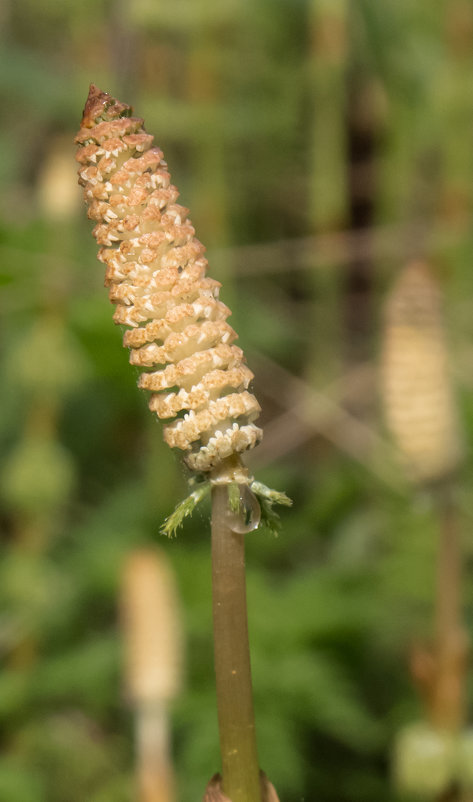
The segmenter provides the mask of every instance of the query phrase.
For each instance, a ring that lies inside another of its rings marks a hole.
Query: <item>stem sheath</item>
[[[244,541],[244,535],[233,532],[228,525],[228,488],[223,484],[212,489],[212,557],[214,644],[217,702],[222,763],[222,785],[224,793],[234,802],[261,802],[259,771],[255,731],[247,618]]]

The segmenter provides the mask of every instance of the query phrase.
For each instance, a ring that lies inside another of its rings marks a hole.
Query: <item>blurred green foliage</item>
[[[132,799],[133,755],[132,716],[124,700],[117,608],[122,563],[131,548],[160,542],[175,570],[182,599],[187,646],[187,681],[172,711],[173,747],[181,802],[194,802],[219,764],[212,658],[208,511],[195,516],[175,542],[161,542],[158,527],[187,490],[178,460],[165,448],[119,342],[76,183],[72,144],[90,81],[134,104],[162,148],[200,238],[208,247],[212,274],[223,281],[222,299],[232,305],[234,323],[256,376],[255,392],[262,404],[266,439],[249,461],[261,480],[286,490],[295,501],[278,540],[260,532],[248,536],[248,587],[257,726],[261,763],[284,801],[367,802],[396,798],[389,777],[389,748],[398,727],[421,716],[405,663],[410,641],[429,634],[437,525],[431,498],[408,489],[380,425],[376,367],[382,299],[394,273],[413,255],[432,260],[448,301],[453,374],[457,380],[467,451],[473,437],[472,366],[472,237],[473,5],[471,0],[358,0],[266,0],[213,3],[209,0],[81,2],[6,0],[0,13],[0,182],[0,280],[2,303],[0,370],[1,512],[0,615],[2,749],[0,787],[1,802],[119,802]],[[470,456],[456,498],[466,534],[473,516],[466,482]],[[472,623],[473,599],[467,590],[467,619]],[[473,548],[465,537],[466,560],[473,559]]]

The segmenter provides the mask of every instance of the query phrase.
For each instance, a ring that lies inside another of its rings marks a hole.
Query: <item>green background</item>
[[[1,455],[0,670],[0,799],[5,802],[116,802],[133,799],[133,714],[124,694],[118,602],[123,561],[134,547],[160,548],[176,571],[186,643],[185,682],[170,711],[180,802],[196,802],[219,763],[212,659],[209,510],[197,513],[173,542],[159,536],[160,523],[186,493],[186,478],[177,458],[166,448],[120,343],[76,178],[73,140],[91,81],[134,106],[161,148],[209,258],[211,275],[218,279],[255,379],[254,390],[263,408],[264,443],[247,460],[259,479],[288,492],[294,501],[277,539],[263,531],[247,535],[248,590],[258,739],[261,763],[284,802],[370,802],[400,798],[390,782],[390,754],[395,733],[423,715],[406,667],[409,643],[430,634],[438,521],[431,493],[410,489],[394,457],[382,419],[378,373],[383,301],[398,271],[412,258],[428,258],[444,292],[451,361],[467,458],[455,490],[467,562],[473,558],[469,480],[473,431],[472,369],[473,3],[469,0],[220,0],[124,0],[118,1],[4,0],[0,13],[0,278],[1,282],[0,429]],[[470,583],[466,583],[466,617],[472,616]]]

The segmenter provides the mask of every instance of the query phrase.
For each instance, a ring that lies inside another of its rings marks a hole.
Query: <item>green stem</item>
[[[446,486],[439,491],[440,500],[441,530],[438,559],[437,595],[436,602],[436,672],[434,690],[432,697],[432,717],[435,724],[440,728],[457,731],[461,728],[464,719],[465,701],[465,683],[467,640],[462,621],[461,580],[462,557],[458,518],[453,497],[452,488]]]
[[[228,525],[228,488],[224,485],[212,488],[212,554],[214,645],[217,699],[222,767],[222,785],[224,793],[234,802],[261,802],[258,760],[255,733],[247,618],[244,543],[244,535],[233,532]]]

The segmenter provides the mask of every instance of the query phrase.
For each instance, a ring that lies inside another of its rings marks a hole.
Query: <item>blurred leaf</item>
[[[17,758],[2,757],[0,760],[0,797],[7,802],[30,802],[33,800],[36,802],[46,802],[47,798],[45,791],[44,785],[37,771],[25,769],[24,763]]]

